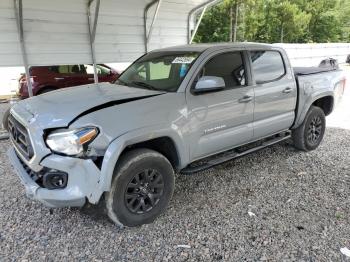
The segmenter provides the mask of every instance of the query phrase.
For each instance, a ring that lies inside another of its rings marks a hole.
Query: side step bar
[[[207,161],[203,160],[199,160],[191,164],[182,170],[180,173],[188,175],[202,171],[229,161],[263,149],[267,147],[288,139],[292,136],[290,130],[285,132],[281,133],[272,137],[268,138],[262,140],[261,144],[252,148],[242,151],[238,151],[237,148],[232,150],[227,151],[219,154],[215,156],[209,157]],[[201,164],[194,164],[198,162]]]

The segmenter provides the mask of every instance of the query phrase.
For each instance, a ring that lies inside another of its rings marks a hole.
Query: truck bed
[[[310,67],[297,67],[293,68],[298,90],[298,97],[296,111],[296,115],[295,126],[300,125],[303,120],[308,109],[312,103],[315,98],[323,96],[334,96],[334,104],[336,105],[338,101],[343,93],[344,84],[344,80],[345,76],[343,71],[339,69],[330,68]]]
[[[308,75],[321,73],[335,71],[340,70],[338,69],[330,68],[312,67],[293,67],[293,69],[295,76]]]

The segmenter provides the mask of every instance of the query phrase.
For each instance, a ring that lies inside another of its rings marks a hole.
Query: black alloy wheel
[[[319,115],[315,115],[317,116],[314,116],[309,125],[307,133],[307,137],[308,141],[311,145],[315,145],[318,144],[321,137],[322,131],[323,123],[320,116]]]
[[[163,176],[154,169],[147,169],[140,173],[135,175],[129,183],[125,191],[125,204],[129,211],[133,213],[139,214],[143,214],[153,209],[159,202],[163,194],[164,188],[164,183]]]
[[[320,108],[316,106],[311,106],[306,115],[304,120],[302,124],[295,129],[292,130],[292,137],[295,148],[305,151],[310,151],[315,149],[319,146],[323,139],[325,133],[326,125],[326,121],[324,111]]]
[[[117,225],[131,227],[151,223],[161,214],[165,211],[173,194],[174,188],[175,178],[173,166],[165,156],[153,150],[144,148],[138,148],[123,153],[118,161],[115,169],[110,191],[105,193],[105,205],[108,217]]]

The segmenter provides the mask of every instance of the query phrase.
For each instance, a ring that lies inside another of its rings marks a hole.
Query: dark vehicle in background
[[[94,83],[93,66],[88,64],[78,64],[74,65],[64,65],[44,66],[30,67],[30,78],[32,82],[33,95],[38,95],[58,89]],[[120,73],[105,64],[98,64],[97,67],[98,78],[99,82],[113,82],[118,79]],[[18,95],[22,98],[28,98],[27,80],[24,74],[19,78],[19,84]]]

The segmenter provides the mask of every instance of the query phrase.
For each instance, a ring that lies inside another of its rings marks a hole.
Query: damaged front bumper
[[[21,162],[14,148],[9,148],[8,155],[11,163],[25,188],[27,196],[31,199],[37,200],[49,207],[80,207],[84,205],[87,200],[93,204],[97,204],[103,192],[100,188],[99,185],[101,173],[93,161],[89,159],[83,159],[57,155],[53,154],[49,155],[40,162],[41,167],[62,171],[68,174],[68,178],[67,187],[60,189],[48,189],[37,184],[30,176]]]

